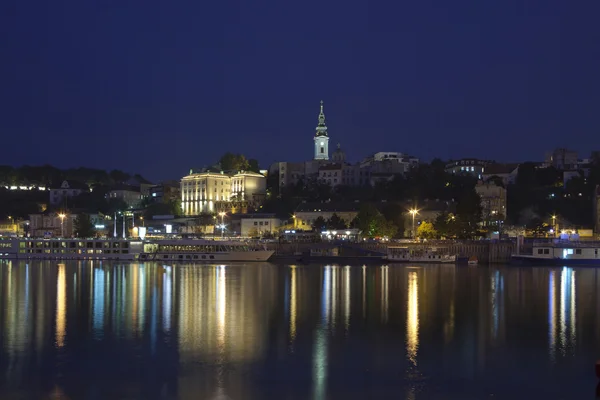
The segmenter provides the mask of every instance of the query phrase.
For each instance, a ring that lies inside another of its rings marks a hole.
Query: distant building
[[[335,187],[342,184],[342,180],[344,168],[344,165],[340,163],[332,163],[324,165],[319,168],[319,182],[326,184],[332,187]]]
[[[264,236],[266,234],[276,234],[281,224],[281,220],[276,218],[275,214],[246,214],[241,217],[241,228],[240,233],[242,237]]]
[[[551,166],[559,170],[574,170],[578,169],[579,165],[578,154],[576,151],[569,150],[565,148],[558,148],[553,151],[546,154],[545,164],[548,166]]]
[[[490,182],[485,183],[480,181],[476,186],[475,189],[477,193],[481,198],[482,216],[484,223],[489,223],[493,224],[504,221],[506,219],[507,211],[507,190],[503,187]]]
[[[74,222],[79,214],[78,213],[68,212],[63,214],[52,212],[47,212],[43,213],[29,214],[29,225],[28,229],[30,237],[72,237],[75,235],[74,228]],[[91,220],[97,230],[101,230],[105,227],[100,224],[104,221],[103,217],[97,214],[89,214]]]
[[[230,211],[238,204],[243,204],[240,208],[254,207],[264,200],[266,193],[266,178],[262,175],[254,172],[242,171],[233,175],[222,172],[215,172],[205,171],[191,174],[182,178],[181,183],[181,196],[183,213],[187,216],[224,211]]]
[[[505,187],[511,184],[515,184],[518,174],[519,164],[501,164],[493,163],[495,164],[490,164],[485,167],[485,171],[482,175],[482,179],[485,183],[492,177],[496,176],[501,179]]]
[[[446,172],[452,174],[465,174],[474,176],[478,178],[478,179],[482,179],[483,174],[486,172],[486,167],[493,162],[490,161],[477,159],[465,158],[467,159],[453,160],[446,164],[445,169]]]
[[[320,167],[329,163],[329,138],[325,118],[323,106],[322,100],[318,120],[318,125],[313,139],[314,147],[313,160],[302,162],[279,162],[272,164],[269,170],[269,174],[278,174],[278,185],[280,191],[287,186],[296,184],[301,181],[305,181],[314,179],[318,179],[319,171]],[[345,159],[345,155],[340,155],[338,147],[338,152],[334,152],[335,160],[339,160],[341,156]]]
[[[140,206],[141,201],[143,197],[139,187],[130,185],[120,184],[122,185],[117,185],[111,188],[107,195],[108,199],[121,199],[126,203],[129,208],[136,208]]]
[[[181,198],[181,187],[179,182],[175,181],[169,181],[153,186],[149,188],[148,195],[151,202],[156,203],[165,203],[178,200]]]
[[[71,180],[66,180],[61,183],[60,187],[50,189],[50,198],[49,203],[53,206],[65,205],[69,198],[75,197],[85,192],[89,192],[90,190],[86,184],[79,182]]]
[[[330,219],[335,214],[342,219],[343,219],[348,226],[358,215],[360,205],[357,203],[324,203],[301,203],[296,209],[294,215],[294,228],[300,230],[312,230],[313,223],[320,217],[326,220]]]

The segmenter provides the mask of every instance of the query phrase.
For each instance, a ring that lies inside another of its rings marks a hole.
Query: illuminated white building
[[[243,171],[233,175],[229,175],[222,172],[208,172],[192,173],[182,178],[181,182],[182,210],[185,215],[196,215],[215,212],[226,207],[227,204],[233,201],[245,201],[255,203],[260,202],[264,197],[266,193],[266,179],[263,175],[252,172]]]
[[[323,101],[321,101],[320,106],[320,111],[318,119],[318,124],[315,135],[314,140],[314,146],[315,150],[314,153],[314,160],[329,160],[329,156],[328,145],[329,139],[325,122],[325,117],[323,107]]]

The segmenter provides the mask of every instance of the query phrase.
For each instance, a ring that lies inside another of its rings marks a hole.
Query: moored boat
[[[412,248],[396,246],[388,246],[386,259],[391,262],[395,262],[399,263],[406,262],[433,263],[456,263],[456,255],[451,255],[444,251],[436,248]]]
[[[266,246],[255,243],[228,241],[218,241],[194,239],[180,239],[176,240],[162,240],[148,241],[144,243],[142,252],[139,257],[140,261],[149,260],[147,261],[192,262],[226,262],[231,261],[254,262],[266,261],[273,255],[274,251],[266,249]]]
[[[88,239],[66,238],[40,239],[34,238],[13,238],[0,241],[0,259],[94,260],[149,261],[176,261],[199,262],[240,261],[266,261],[273,255],[274,251],[268,249],[263,245],[241,242],[214,241],[195,239],[154,240],[118,239]]]
[[[0,258],[17,259],[38,259],[93,260],[136,260],[142,250],[142,240],[114,239],[93,239],[59,238],[48,239],[36,238],[13,238],[11,239],[0,240]]]
[[[478,258],[475,256],[471,256],[468,260],[468,265],[471,266],[477,266],[478,264]]]
[[[557,240],[542,242],[534,242],[531,253],[527,253],[518,251],[517,254],[513,254],[511,258],[514,263],[532,265],[555,265],[566,266],[571,265],[594,266],[600,266],[600,242],[583,242],[555,239]]]

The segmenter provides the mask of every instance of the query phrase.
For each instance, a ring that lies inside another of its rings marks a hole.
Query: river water
[[[127,264],[92,262],[4,262],[0,263],[0,399],[452,399],[594,399],[596,394],[595,360],[600,359],[600,276],[596,269],[432,266],[288,266],[268,264],[194,265]]]

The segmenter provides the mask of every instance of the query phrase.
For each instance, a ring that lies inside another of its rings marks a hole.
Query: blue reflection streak
[[[172,294],[172,274],[170,272],[165,274],[164,286],[163,287],[163,328],[165,332],[169,331],[171,326],[171,304],[172,298],[171,300]]]
[[[154,287],[152,295],[151,318],[151,326],[150,330],[151,344],[151,355],[155,355],[156,350],[157,318],[157,289],[155,285]]]
[[[104,275],[104,271],[97,267],[94,271],[94,283],[93,281],[94,288],[93,311],[93,329],[101,332],[103,327],[104,311],[104,292],[105,288]]]

